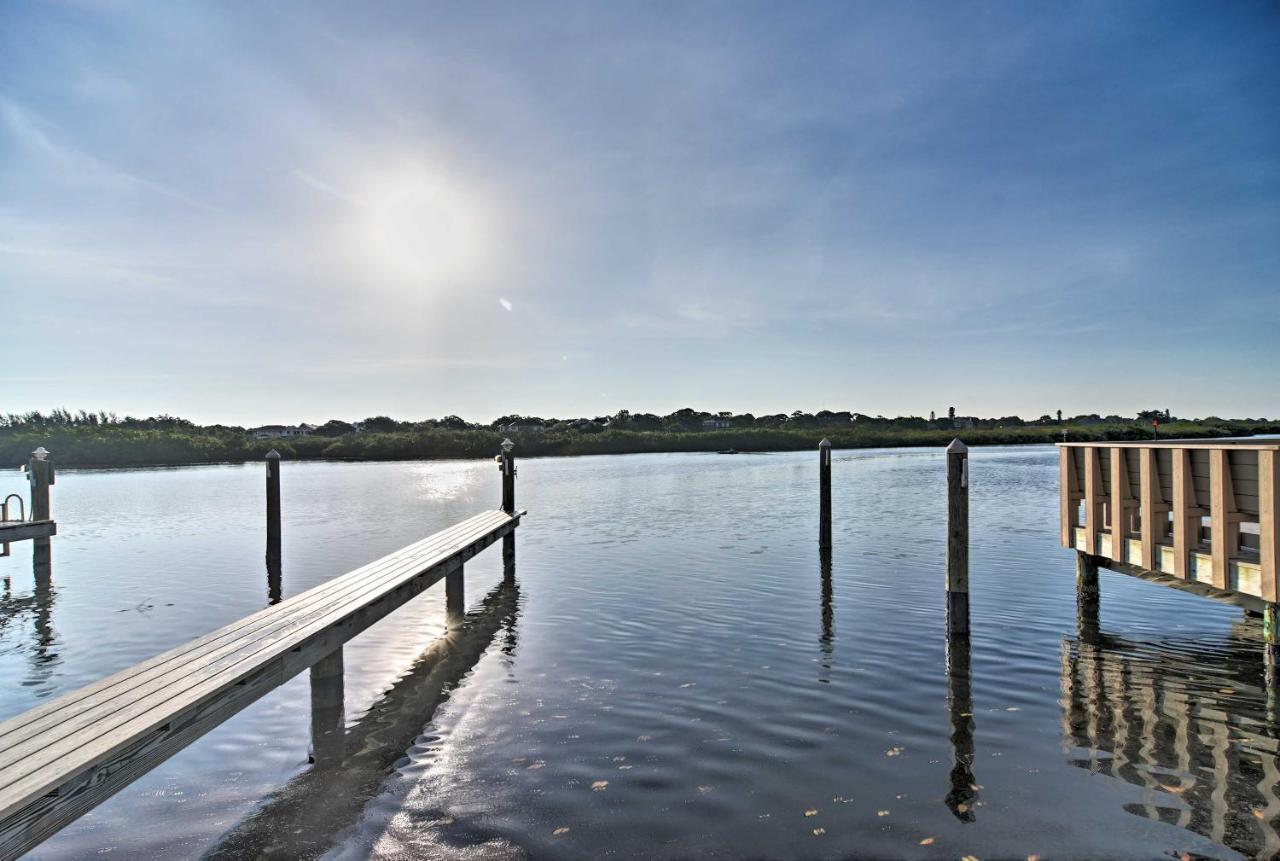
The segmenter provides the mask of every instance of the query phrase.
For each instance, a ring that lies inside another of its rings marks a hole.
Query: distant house
[[[732,428],[733,424],[730,418],[716,417],[702,420],[702,428],[704,431],[709,430]]]
[[[289,426],[271,425],[263,426],[250,430],[255,439],[267,439],[301,437],[310,436],[315,428],[307,424],[297,426]]]

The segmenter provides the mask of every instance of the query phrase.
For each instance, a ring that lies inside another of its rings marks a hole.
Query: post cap
[[[967,454],[968,448],[963,442],[956,438],[947,446],[946,451],[949,454]]]
[[[280,459],[281,455],[273,448],[264,456],[267,458]]]
[[[32,453],[32,455],[36,460],[45,461],[50,452],[42,446],[38,446]]]
[[[508,453],[511,452],[514,447],[514,443],[508,438],[504,438],[503,442],[501,443],[501,447],[503,451]]]
[[[830,440],[824,437],[819,444],[819,448],[830,448],[832,444],[831,444]]]

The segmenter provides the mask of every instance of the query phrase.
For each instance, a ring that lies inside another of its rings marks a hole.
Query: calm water
[[[1280,849],[1276,722],[1261,690],[1260,627],[1238,609],[1103,571],[1100,633],[1077,626],[1072,554],[1057,547],[1057,454],[1050,448],[976,449],[972,455],[972,626],[970,651],[946,648],[943,620],[944,467],[940,452],[884,450],[837,453],[833,469],[836,549],[828,567],[816,551],[816,455],[646,455],[521,461],[517,501],[531,512],[519,531],[517,586],[501,586],[501,551],[491,549],[468,565],[469,624],[462,635],[442,643],[443,595],[438,586],[346,647],[349,762],[336,775],[307,766],[309,706],[306,675],[278,689],[43,845],[32,857],[506,858],[1027,858],[1273,857]],[[53,588],[35,590],[27,543],[0,564],[12,583],[0,600],[0,717],[6,717],[254,611],[270,600],[263,556],[261,465],[58,474]],[[497,502],[499,477],[492,462],[284,465],[284,596],[295,594]],[[0,494],[25,488],[19,473],[4,474]]]

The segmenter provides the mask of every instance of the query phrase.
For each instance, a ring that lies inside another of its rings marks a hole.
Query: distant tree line
[[[1265,419],[1177,418],[1166,409],[1141,411],[1134,416],[1087,414],[1065,417],[1059,412],[1028,421],[1016,416],[989,418],[958,415],[950,408],[945,417],[888,417],[848,411],[795,412],[764,415],[706,412],[685,408],[664,416],[623,410],[607,416],[569,418],[505,415],[487,423],[471,423],[457,416],[405,422],[382,415],[349,422],[335,418],[315,426],[311,436],[257,440],[249,427],[199,424],[169,415],[139,418],[104,412],[58,410],[0,415],[0,463],[21,464],[35,447],[43,444],[63,466],[94,466],[237,462],[259,459],[273,447],[290,459],[380,460],[490,457],[505,436],[514,439],[522,456],[733,450],[751,452],[813,449],[821,435],[829,437],[837,448],[943,445],[958,434],[972,444],[1046,443],[1068,438],[1074,440],[1139,440],[1158,434],[1169,439],[1280,432],[1280,422]]]

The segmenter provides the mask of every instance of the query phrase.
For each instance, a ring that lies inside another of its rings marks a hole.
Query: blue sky
[[[1280,7],[1273,3],[339,3],[14,3],[0,7],[0,300],[6,324],[2,411],[68,406],[241,423],[391,416],[599,415],[616,411],[849,409],[882,414],[1104,412],[1167,406],[1180,415],[1280,416]]]

